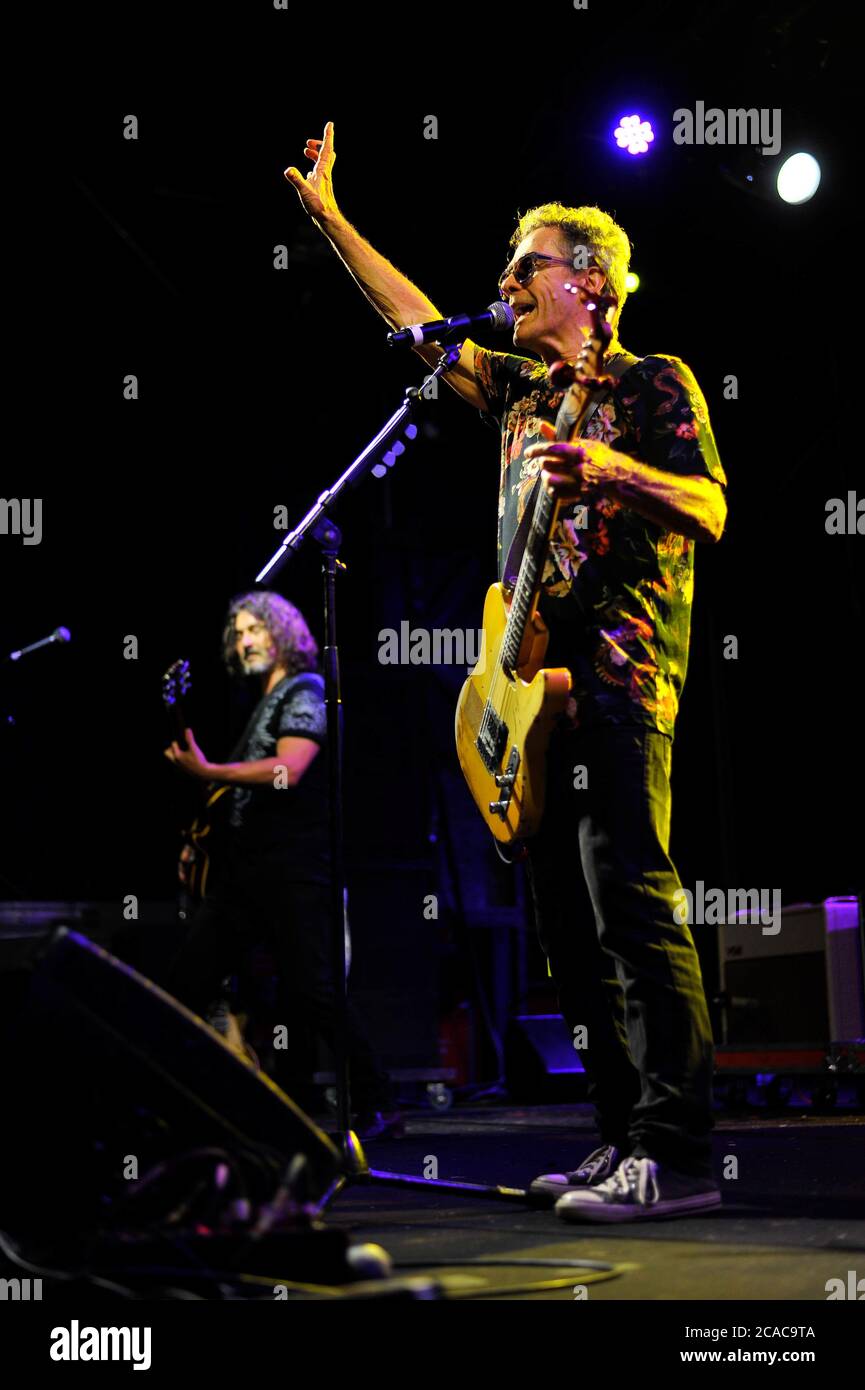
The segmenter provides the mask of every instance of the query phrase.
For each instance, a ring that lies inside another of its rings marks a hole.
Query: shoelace
[[[597,1187],[596,1191],[612,1198],[629,1198],[643,1206],[654,1204],[658,1199],[659,1194],[655,1177],[657,1165],[650,1159],[629,1157],[623,1161],[612,1176]]]
[[[611,1151],[611,1147],[606,1147],[596,1151],[588,1157],[586,1161],[576,1171],[576,1175],[581,1177],[585,1174],[592,1177],[609,1163],[609,1159]]]

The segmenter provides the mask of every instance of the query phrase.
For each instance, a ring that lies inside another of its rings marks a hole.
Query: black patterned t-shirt
[[[595,489],[587,489],[580,502],[563,507],[554,531],[543,573],[539,610],[551,632],[545,666],[566,666],[572,673],[580,718],[642,723],[672,736],[688,662],[695,542],[657,525]],[[726,489],[727,480],[717,453],[704,399],[690,370],[680,359],[654,354],[632,364],[589,420],[583,436],[598,439],[655,469],[710,478]],[[564,392],[554,390],[543,362],[475,347],[475,378],[489,408],[481,415],[501,431],[498,555],[499,579],[540,466],[538,460],[523,457],[529,445],[543,440],[540,422],[554,423]]]
[[[227,818],[232,869],[270,872],[287,880],[325,883],[329,881],[329,844],[326,710],[323,676],[312,671],[284,678],[258,703],[232,761],[253,761],[277,756],[277,741],[286,736],[302,737],[318,744],[320,749],[296,785],[283,787],[270,784],[251,786],[231,785]]]

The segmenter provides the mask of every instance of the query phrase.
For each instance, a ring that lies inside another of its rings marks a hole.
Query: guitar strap
[[[263,695],[254,708],[244,729],[228,758],[229,763],[241,760],[252,733],[267,703],[271,698],[274,692],[273,690],[267,694]],[[292,677],[288,688],[293,688],[301,678],[310,673],[303,671]]]
[[[528,498],[519,524],[509,549],[503,572],[503,583],[510,591],[514,588],[533,519],[540,479],[540,472]],[[621,352],[611,355],[605,365],[605,373],[617,380],[628,370],[641,359],[630,353]],[[579,438],[583,436],[586,427],[602,402],[612,393],[608,388],[596,392],[586,413]],[[568,415],[567,410],[568,393],[566,392],[556,417],[556,431],[558,435],[561,426],[567,422]]]
[[[270,695],[263,695],[255,706],[242,733],[228,756],[227,762],[241,761],[242,755],[246,748],[248,741]]]
[[[253,731],[268,702],[275,692],[271,691],[260,698],[253,710],[242,733],[229,754],[227,761],[231,763],[243,760],[243,756]],[[208,799],[221,788],[232,790],[231,784],[215,782],[209,782],[206,787]],[[293,677],[290,684],[295,685],[308,672],[300,672]]]

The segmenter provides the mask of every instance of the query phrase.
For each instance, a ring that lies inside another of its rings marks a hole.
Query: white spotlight
[[[820,183],[821,173],[818,161],[809,153],[799,152],[785,160],[778,173],[776,185],[779,196],[786,202],[792,204],[800,204],[809,200],[815,193]]]

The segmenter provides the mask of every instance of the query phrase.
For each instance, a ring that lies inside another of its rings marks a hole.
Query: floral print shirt
[[[551,633],[544,666],[566,666],[572,673],[579,723],[594,717],[614,722],[641,723],[672,737],[688,662],[695,542],[657,525],[593,488],[578,502],[561,508],[543,571],[539,610]],[[690,369],[678,358],[653,354],[629,366],[586,424],[583,437],[596,438],[655,469],[711,478],[725,490],[727,479],[717,453],[704,399]],[[511,354],[474,348],[475,379],[489,407],[481,416],[501,431],[498,555],[499,579],[539,470],[538,459],[525,460],[525,449],[542,439],[540,422],[554,423],[564,392],[553,390],[544,363]]]

